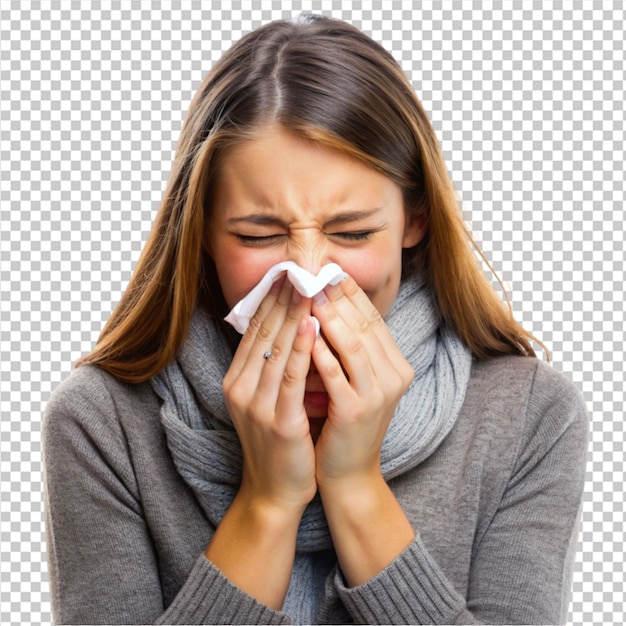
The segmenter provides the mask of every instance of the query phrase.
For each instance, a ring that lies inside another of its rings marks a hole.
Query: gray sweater
[[[159,418],[159,403],[149,384],[125,385],[95,367],[78,368],[53,394],[44,413],[44,447],[50,582],[54,620],[60,623],[354,623],[426,623],[449,624],[492,623],[560,623],[566,621],[586,458],[588,419],[581,395],[565,377],[535,358],[504,357],[474,362],[463,408],[451,433],[425,463],[389,483],[417,533],[417,539],[383,571],[360,587],[346,588],[332,551],[310,554],[308,563],[326,578],[323,594],[313,599],[308,589],[291,590],[293,614],[271,610],[236,587],[203,556],[214,530],[171,460]]]

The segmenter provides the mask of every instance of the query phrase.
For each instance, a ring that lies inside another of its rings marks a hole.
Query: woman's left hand
[[[319,320],[324,337],[318,337],[313,348],[312,357],[330,399],[327,418],[315,447],[316,459],[316,480],[341,570],[349,586],[361,585],[386,567],[414,540],[415,533],[404,512],[381,474],[380,461],[383,440],[396,406],[413,379],[413,370],[402,354],[377,310],[353,279],[347,278],[338,285],[325,288],[325,297],[317,297],[312,312]]]
[[[327,287],[323,296],[317,298],[312,312],[320,322],[323,335],[317,338],[312,354],[314,362],[330,399],[327,418],[316,446],[316,474],[320,490],[329,483],[349,483],[380,474],[380,450],[385,434],[398,402],[413,380],[413,370],[402,354],[378,311],[363,291],[351,277],[336,285]]]

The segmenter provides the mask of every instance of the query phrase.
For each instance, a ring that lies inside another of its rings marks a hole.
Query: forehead
[[[214,199],[223,208],[231,210],[251,205],[272,209],[330,207],[353,203],[359,205],[385,205],[397,199],[402,190],[393,181],[356,157],[344,151],[328,147],[277,126],[262,129],[254,136],[228,149],[222,156],[214,180]]]

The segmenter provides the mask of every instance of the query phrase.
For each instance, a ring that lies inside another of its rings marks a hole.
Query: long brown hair
[[[211,184],[221,156],[229,147],[253,137],[260,125],[277,123],[312,140],[351,153],[394,180],[403,189],[407,214],[427,219],[426,235],[417,247],[404,251],[403,270],[405,277],[421,269],[428,274],[443,322],[453,327],[479,359],[504,354],[534,355],[530,335],[514,319],[507,299],[506,307],[480,268],[475,252],[485,260],[468,233],[432,126],[403,71],[387,51],[350,24],[329,18],[309,17],[295,23],[280,21],[264,25],[242,38],[219,61],[205,79],[192,102],[182,130],[173,169],[153,227],[126,292],[106,324],[93,351],[77,364],[96,364],[122,380],[139,383],[158,373],[176,354],[186,334],[194,308],[198,306],[220,319],[226,311],[214,264],[203,245],[211,209]]]

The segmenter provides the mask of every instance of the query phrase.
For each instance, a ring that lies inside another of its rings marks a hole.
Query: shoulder
[[[527,410],[535,410],[541,407],[546,410],[561,408],[563,413],[573,416],[577,414],[586,414],[585,404],[581,393],[570,379],[550,365],[536,358],[516,356],[503,356],[490,359],[473,361],[469,385],[474,394],[484,398],[498,397],[501,401],[519,405],[526,405]]]
[[[566,435],[583,456],[586,450],[589,425],[589,416],[582,394],[569,378],[549,364],[532,357],[504,356],[491,359],[474,361],[466,398],[472,412],[487,412],[503,426],[516,430],[520,447],[519,452],[522,456],[526,444],[538,454],[545,453],[560,438]]]
[[[103,400],[110,399],[109,385],[116,383],[115,379],[99,368],[91,365],[86,365],[73,370],[68,377],[61,382],[52,393],[46,405],[46,413],[54,413],[75,407],[77,403],[81,405],[86,404],[97,404]]]
[[[121,382],[96,366],[83,366],[74,370],[51,394],[44,411],[42,429],[42,454],[51,506],[58,506],[60,502],[72,502],[88,493],[110,498],[119,503],[124,502],[129,510],[139,511],[140,492],[136,470],[137,451],[159,438],[153,426],[157,419],[149,419],[152,414],[158,415],[158,402],[147,383],[137,385]],[[137,424],[146,424],[147,436],[137,437]]]
[[[105,440],[109,446],[116,441],[121,444],[125,438],[124,423],[131,419],[136,408],[141,407],[142,414],[156,400],[147,384],[131,384],[120,381],[96,366],[83,366],[76,369],[54,390],[46,404],[43,417],[44,445],[50,448],[57,442],[80,439],[87,440],[92,444]]]
[[[47,403],[45,413],[48,418],[58,414],[88,414],[92,412],[112,412],[117,407],[129,401],[138,400],[144,400],[151,395],[149,387],[146,383],[134,384],[124,382],[117,379],[97,366],[87,365],[73,370],[69,376],[53,391]]]

